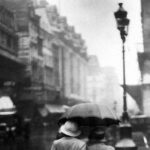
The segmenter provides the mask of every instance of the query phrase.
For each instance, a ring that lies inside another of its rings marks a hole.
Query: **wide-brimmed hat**
[[[65,124],[60,127],[60,131],[59,132],[64,134],[68,136],[75,137],[79,136],[81,133],[81,131],[79,129],[77,124],[73,122],[69,121],[68,120]]]

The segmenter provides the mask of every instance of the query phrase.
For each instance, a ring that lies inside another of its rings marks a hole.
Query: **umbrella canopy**
[[[118,124],[119,122],[119,120],[115,113],[109,107],[105,105],[101,105],[94,103],[81,103],[83,104],[78,104],[71,107],[65,112],[59,120],[59,124],[63,123],[67,120],[72,120],[77,121],[80,125],[97,126],[109,126],[114,124]]]

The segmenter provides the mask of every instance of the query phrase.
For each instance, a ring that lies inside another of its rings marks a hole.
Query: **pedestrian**
[[[54,140],[51,147],[51,150],[86,150],[86,143],[83,141],[77,138],[80,136],[81,132],[79,129],[78,125],[74,122],[70,121],[66,121],[68,122],[65,122],[65,124],[61,126],[60,130],[61,134],[63,134],[62,138]]]
[[[64,135],[61,131],[62,129],[60,128],[62,128],[64,124],[61,124],[59,128],[57,133],[56,134],[56,139],[59,139],[63,137]]]
[[[80,128],[82,132],[79,137],[79,139],[87,143],[88,141],[88,136],[90,127],[88,126],[80,126]]]
[[[115,150],[113,146],[108,145],[104,144],[106,143],[105,133],[105,129],[101,127],[95,127],[95,128],[91,130],[89,136],[89,140],[87,144],[87,150]]]

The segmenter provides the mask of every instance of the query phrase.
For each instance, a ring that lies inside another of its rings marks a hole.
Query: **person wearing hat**
[[[56,134],[56,138],[57,140],[63,137],[64,137],[64,135],[61,131],[61,127],[62,128],[64,124],[61,124],[59,128],[57,133]]]
[[[78,125],[74,122],[70,121],[68,121],[63,125],[61,126],[60,131],[63,135],[62,138],[58,139],[53,141],[51,148],[51,150],[86,150],[86,143],[83,141],[77,138],[80,136],[81,132],[79,129]]]
[[[103,127],[95,127],[95,128],[91,130],[89,136],[89,140],[87,144],[87,150],[115,150],[113,146],[108,145],[104,144],[106,143],[105,134],[105,128]]]

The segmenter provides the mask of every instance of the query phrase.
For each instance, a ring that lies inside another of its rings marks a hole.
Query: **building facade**
[[[52,6],[47,9],[48,14],[50,23],[52,27],[52,29],[55,34],[55,38],[56,39],[52,40],[53,45],[53,49],[58,60],[57,66],[58,70],[55,72],[59,72],[58,77],[59,75],[59,82],[60,95],[63,100],[65,100],[68,105],[72,105],[76,103],[80,103],[81,102],[86,101],[86,85],[87,65],[87,54],[85,44],[80,34],[77,34],[74,29],[74,27],[70,26],[67,24],[67,20],[66,18],[59,15],[55,6]]]
[[[100,66],[98,60],[98,58],[94,55],[90,55],[88,59],[88,70],[87,83],[88,99],[91,101],[95,102],[95,103],[100,101],[102,94],[101,89],[103,81],[101,81],[101,75],[100,77],[101,71]]]
[[[142,10],[142,20],[143,36],[144,48],[144,52],[140,53],[138,53],[139,63],[141,74],[142,83],[141,87],[142,91],[142,102],[143,106],[142,107],[142,112],[146,115],[150,116],[150,109],[149,111],[150,103],[150,71],[150,41],[149,43],[150,38],[149,33],[150,35],[150,27],[149,29],[150,21],[150,12],[149,8],[150,6],[150,2],[147,0],[141,0]]]
[[[81,35],[76,33],[73,28],[67,24],[67,19],[59,14],[56,7],[48,5],[47,1],[16,0],[13,1],[9,0],[5,0],[5,6],[6,6],[15,13],[16,23],[18,27],[17,32],[19,39],[19,47],[18,56],[21,61],[27,65],[24,70],[23,79],[19,85],[18,92],[18,100],[33,100],[40,104],[51,103],[62,103],[71,105],[86,99],[86,78],[87,58],[87,54],[84,40],[82,39]]]
[[[47,83],[49,86],[49,82],[47,80],[47,75],[48,70],[46,66],[50,67],[48,66],[52,65],[47,63],[51,62],[48,60],[50,53],[49,46],[47,41],[50,40],[51,36],[47,31],[43,30],[40,20],[40,16],[36,14],[36,11],[34,5],[28,0],[23,1],[23,0],[20,1],[16,0],[14,1],[6,0],[5,5],[15,13],[16,21],[18,27],[17,34],[19,38],[19,47],[18,56],[20,60],[26,64],[25,72],[24,74],[22,83],[20,83],[20,87],[18,93],[18,100],[33,100],[37,102],[38,103],[42,103],[48,100],[47,95]]]
[[[5,5],[0,4],[0,63],[1,61],[0,66],[0,96],[4,95],[8,95],[15,99],[16,95],[16,88],[18,84],[22,79],[23,70],[24,66],[18,58],[18,37],[16,33],[17,27],[15,21],[15,17],[12,11],[11,11],[4,6]]]

